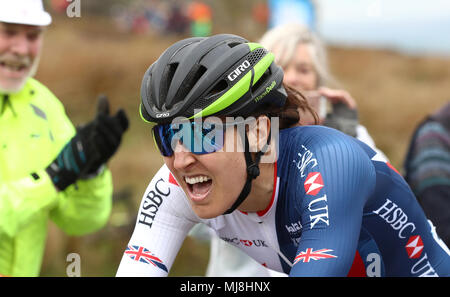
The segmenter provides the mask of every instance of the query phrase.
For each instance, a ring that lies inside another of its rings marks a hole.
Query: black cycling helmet
[[[220,34],[205,38],[190,38],[179,41],[171,46],[149,67],[144,76],[141,87],[141,97],[140,114],[144,121],[159,124],[166,124],[178,117],[182,117],[190,119],[209,116],[234,116],[246,117],[256,111],[260,111],[272,106],[282,107],[286,103],[287,93],[282,85],[283,77],[283,70],[274,63],[274,55],[256,43],[251,43],[239,36],[228,34]],[[236,209],[250,193],[252,180],[259,176],[259,161],[269,144],[270,136],[265,148],[255,154],[254,161],[250,152],[247,134],[243,133],[242,137],[245,145],[244,155],[247,167],[247,180],[239,196],[229,210],[224,213],[229,214]]]
[[[281,68],[274,63],[274,55],[256,43],[250,43],[242,37],[230,34],[220,34],[205,38],[190,38],[179,41],[171,46],[149,67],[144,76],[141,87],[141,103],[140,110],[141,116],[146,122],[167,123],[177,117],[183,117],[190,118],[213,115],[238,116],[249,116],[257,107],[261,108],[266,105],[284,106],[286,98],[286,92],[282,86],[283,72]]]

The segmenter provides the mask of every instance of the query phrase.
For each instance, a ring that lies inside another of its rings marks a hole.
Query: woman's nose
[[[192,152],[191,152],[186,148],[185,148],[179,141],[174,149],[174,158],[173,165],[175,169],[179,170],[183,170],[194,164],[196,159],[195,158]]]

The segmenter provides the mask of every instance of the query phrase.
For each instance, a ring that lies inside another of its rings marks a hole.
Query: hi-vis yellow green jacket
[[[63,147],[75,134],[75,129],[66,115],[62,104],[45,86],[33,79],[29,79],[23,89],[18,93],[6,95],[0,93],[0,275],[11,276],[39,276],[46,241],[48,220],[52,220],[69,235],[81,235],[98,230],[107,222],[111,210],[112,196],[112,180],[110,171],[106,169],[96,177],[84,180],[79,180],[62,192],[57,192],[45,170],[58,154]],[[31,173],[36,173],[39,179],[32,177]]]

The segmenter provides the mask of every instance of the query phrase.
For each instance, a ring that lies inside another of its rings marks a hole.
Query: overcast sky
[[[438,53],[450,56],[450,0],[320,0],[316,0],[319,7],[319,20],[318,29],[322,36],[330,42],[354,45],[367,45],[396,48],[414,53]]]

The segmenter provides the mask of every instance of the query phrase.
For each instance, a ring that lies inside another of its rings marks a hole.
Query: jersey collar
[[[274,175],[273,190],[271,200],[269,204],[266,208],[266,209],[256,212],[256,214],[259,216],[257,217],[261,217],[268,213],[268,212],[271,208],[275,200],[276,195],[278,191],[277,190],[278,183],[277,182],[277,162],[275,162],[274,165]],[[248,215],[248,212],[245,212],[238,210],[242,213],[246,215]]]

